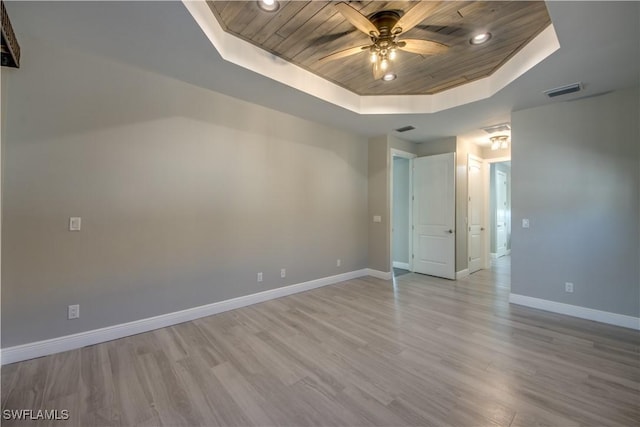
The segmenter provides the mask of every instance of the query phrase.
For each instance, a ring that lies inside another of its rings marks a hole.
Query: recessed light
[[[491,39],[492,35],[488,32],[483,32],[485,33],[480,33],[474,36],[469,40],[470,44],[475,45],[479,45],[484,43]]]
[[[386,73],[382,78],[383,81],[392,81],[396,79],[397,77],[398,76],[394,73]]]
[[[274,12],[279,9],[279,4],[277,0],[257,0],[258,6],[263,10],[269,12]]]

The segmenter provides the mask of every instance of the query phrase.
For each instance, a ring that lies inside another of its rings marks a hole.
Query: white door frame
[[[486,232],[489,228],[487,227],[488,223],[486,215],[487,211],[486,206],[488,206],[487,198],[487,190],[489,183],[485,179],[486,170],[489,169],[488,164],[481,158],[472,154],[468,154],[467,164],[467,168],[469,168],[470,160],[474,160],[480,163],[481,171],[480,179],[481,183],[482,214],[483,214],[481,229],[482,227],[482,235],[481,264],[482,268],[487,268],[488,254],[489,246],[486,242],[488,241]],[[471,213],[471,207],[469,203],[469,194],[471,175],[467,169],[467,222],[466,226],[467,240],[467,251],[469,256],[471,249],[471,233],[470,229]]]
[[[485,166],[483,175],[484,177],[484,188],[490,191],[490,163],[498,163],[507,161],[511,161],[511,156],[503,156],[503,157],[484,159]],[[490,193],[487,192],[487,196],[484,201],[484,226],[485,230],[490,230]],[[490,238],[485,238],[484,246],[485,248],[485,254],[490,254]],[[489,269],[491,266],[490,256],[486,256],[484,260],[485,264],[485,269]]]
[[[389,201],[389,219],[390,217],[389,226],[389,254],[390,258],[389,263],[390,269],[393,276],[393,205],[393,180],[394,174],[393,161],[393,157],[397,157],[404,158],[409,160],[409,179],[410,195],[413,195],[413,178],[411,172],[413,168],[413,159],[418,156],[415,154],[392,148],[390,150],[389,163],[390,163],[389,194],[390,194]],[[413,208],[413,202],[412,197],[409,197],[409,205],[408,209],[409,221],[409,232],[408,241],[409,249],[408,253],[411,254],[413,246],[413,234],[411,231],[413,228],[413,220],[412,216]],[[413,272],[413,261],[411,257],[409,257],[409,270]]]
[[[505,171],[496,169],[495,174],[496,206],[495,225],[496,223],[496,257],[500,257],[507,254],[508,237],[507,216],[506,211],[508,196],[507,185],[508,176]],[[504,219],[504,224],[502,224],[502,230],[500,230],[500,224],[497,220],[500,218],[499,211],[503,212]],[[505,198],[503,200],[498,200],[498,195]],[[503,201],[503,207],[500,206],[499,201]],[[500,240],[501,234],[504,239],[504,242]],[[500,246],[498,243],[504,243],[504,246]]]

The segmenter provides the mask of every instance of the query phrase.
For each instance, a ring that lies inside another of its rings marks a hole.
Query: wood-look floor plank
[[[80,413],[80,425],[120,426],[119,411],[115,395],[116,393],[107,346],[95,345],[81,349],[80,356],[80,375],[82,400],[80,404],[83,409]]]
[[[2,367],[2,409],[69,409],[71,418],[65,422],[20,422],[3,420],[3,425],[112,426],[148,425],[255,426],[278,425],[303,426],[387,425],[470,426],[564,426],[640,425],[640,332],[509,304],[509,257],[498,259],[491,270],[482,270],[456,282],[412,273],[388,281],[364,277],[135,336]]]

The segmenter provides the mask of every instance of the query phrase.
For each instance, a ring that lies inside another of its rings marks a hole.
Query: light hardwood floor
[[[190,425],[329,426],[517,426],[640,425],[640,336],[639,332],[507,304],[510,260],[504,258],[491,270],[480,271],[463,280],[449,281],[416,274],[401,275],[394,284],[374,278],[357,279],[159,330],[77,350],[2,367],[2,409],[69,409],[70,421],[50,424],[85,426],[137,425],[158,426]],[[38,421],[30,425],[45,426],[48,422]],[[5,421],[2,425],[27,425]]]

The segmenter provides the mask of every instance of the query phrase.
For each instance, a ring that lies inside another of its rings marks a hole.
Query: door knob
[[[452,234],[453,232],[452,228],[451,230],[450,228],[447,232],[447,233]]]
[[[485,230],[484,227],[481,227],[481,231],[484,231]]]

